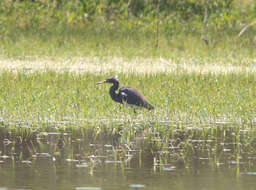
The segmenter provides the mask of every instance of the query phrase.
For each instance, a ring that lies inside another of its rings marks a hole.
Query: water
[[[92,130],[84,129],[75,129],[35,131],[28,129],[14,129],[0,128],[0,190],[26,189],[63,189],[86,190],[130,190],[134,189],[161,190],[174,189],[179,190],[232,189],[255,189],[256,183],[256,137],[254,129],[242,129],[236,126],[221,126],[217,127],[207,127],[202,129],[194,127],[183,129],[173,128],[167,139],[162,138],[164,134],[152,132],[151,136],[141,133],[125,139],[121,132],[115,133],[106,130],[96,134]]]

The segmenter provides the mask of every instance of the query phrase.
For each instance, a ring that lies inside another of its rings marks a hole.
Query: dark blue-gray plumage
[[[146,108],[150,110],[155,108],[147,101],[146,97],[135,88],[134,88],[130,86],[125,86],[120,88],[118,93],[116,93],[116,91],[119,87],[119,81],[117,77],[111,77],[105,80],[97,83],[95,84],[112,83],[113,85],[112,87],[111,85],[109,92],[112,99],[117,102],[122,104],[125,103],[132,105],[134,105]]]

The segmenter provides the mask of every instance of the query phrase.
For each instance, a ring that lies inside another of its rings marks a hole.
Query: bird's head
[[[114,77],[107,78],[106,80],[99,82],[96,83],[96,85],[106,83],[114,83],[119,82],[118,79],[118,77],[116,76],[112,76]]]

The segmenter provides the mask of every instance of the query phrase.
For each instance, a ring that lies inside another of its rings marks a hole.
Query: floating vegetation
[[[101,188],[97,187],[76,187],[76,190],[101,190]]]
[[[77,164],[76,167],[79,168],[87,168],[89,165],[86,163],[80,163],[82,164]]]
[[[130,184],[129,187],[137,189],[138,188],[145,188],[145,185],[141,184]]]
[[[256,175],[256,172],[248,172],[245,174],[250,175]]]
[[[160,182],[157,176],[161,175],[164,182],[161,189],[169,189],[164,185],[172,183],[168,180],[178,175],[180,179],[182,179],[202,172],[204,176],[213,175],[211,172],[216,171],[222,175],[232,175],[231,179],[241,178],[239,182],[248,176],[253,176],[256,168],[256,156],[255,152],[256,138],[256,131],[252,128],[236,124],[197,125],[194,127],[190,124],[182,126],[179,124],[167,126],[160,126],[156,123],[149,126],[127,124],[122,126],[118,125],[118,131],[114,125],[111,129],[109,126],[99,126],[101,131],[86,127],[76,127],[72,128],[68,127],[60,129],[54,128],[40,128],[32,130],[28,128],[18,128],[14,129],[1,127],[0,144],[0,168],[12,168],[15,170],[23,169],[21,173],[14,175],[12,170],[3,170],[6,176],[10,176],[10,180],[6,180],[3,185],[9,187],[13,184],[14,180],[21,175],[31,175],[36,171],[36,175],[32,179],[46,181],[54,179],[64,181],[68,178],[80,187],[85,189],[92,187],[106,189],[115,189],[115,183],[121,181],[117,189],[142,188],[149,189],[158,187]],[[16,187],[24,186],[31,189],[39,184],[33,182],[31,178],[27,178]],[[64,183],[58,184],[51,182],[50,187],[54,189],[59,188],[63,188]],[[136,178],[129,180],[128,177],[131,173]],[[157,184],[151,183],[151,177],[155,180]],[[239,185],[232,181],[229,185]],[[100,179],[104,179],[101,183],[97,182]],[[69,188],[74,188],[70,183]],[[47,170],[47,175],[43,172]],[[148,180],[146,176],[150,176]]]

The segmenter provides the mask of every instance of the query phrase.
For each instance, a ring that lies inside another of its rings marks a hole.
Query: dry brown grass
[[[214,63],[198,64],[193,60],[182,60],[177,63],[171,60],[161,59],[144,59],[140,58],[129,60],[125,60],[119,57],[112,57],[101,59],[94,57],[76,57],[74,58],[67,59],[37,58],[13,59],[4,59],[0,60],[0,71],[10,71],[14,72],[23,71],[31,72],[46,71],[51,70],[59,72],[67,72],[83,73],[87,72],[103,74],[112,72],[117,73],[131,73],[144,74],[167,73],[176,72],[199,73],[204,74],[211,73],[215,74],[236,73],[246,72],[251,73],[256,73],[256,67],[254,64],[256,60],[248,60],[246,66],[235,66],[231,64],[222,62]]]

